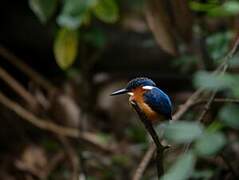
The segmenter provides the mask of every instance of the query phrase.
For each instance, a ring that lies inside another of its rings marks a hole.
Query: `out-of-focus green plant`
[[[119,10],[115,0],[63,0],[60,4],[60,1],[56,0],[29,0],[29,5],[32,10],[40,20],[42,23],[46,23],[55,13],[55,22],[59,25],[59,29],[56,35],[54,46],[54,53],[57,63],[61,68],[65,70],[73,64],[76,59],[78,51],[78,45],[82,39],[77,37],[83,32],[79,30],[85,26],[89,26],[93,17],[95,17],[101,21],[107,23],[115,23],[119,18]],[[91,33],[90,35],[95,37],[91,39],[88,32],[88,38],[95,47],[101,47],[105,40],[101,33]],[[59,14],[56,14],[56,10],[58,6],[62,6],[59,8],[61,9]],[[93,32],[98,32],[96,31],[90,31]],[[94,27],[91,28],[94,29]]]
[[[224,146],[227,143],[226,138],[223,133],[218,130],[214,131],[210,131],[210,129],[204,127],[200,124],[196,122],[181,121],[170,124],[166,124],[164,136],[169,142],[171,142],[179,144],[184,143],[192,143],[190,150],[179,156],[175,163],[168,169],[166,173],[160,180],[170,180],[172,179],[183,180],[193,176],[193,174],[201,172],[194,168],[197,160],[201,157],[209,156],[213,156],[217,154]]]
[[[213,122],[207,127],[195,122],[181,121],[166,125],[165,129],[164,138],[173,143],[178,144],[185,144],[190,143],[191,145],[188,151],[178,157],[175,163],[167,170],[165,175],[161,179],[165,180],[172,179],[187,179],[197,177],[209,179],[213,174],[213,170],[208,169],[200,170],[195,167],[198,160],[202,158],[213,157],[222,151],[226,144],[230,145],[225,133],[223,130],[228,128],[239,129],[239,105],[230,103],[228,104],[222,104],[221,110],[219,108],[218,114]],[[237,74],[229,72],[221,73],[215,73],[203,70],[195,72],[193,82],[196,88],[202,88],[207,92],[217,91],[226,98],[239,98],[239,77]],[[223,63],[221,62],[226,59],[221,59],[223,55],[225,55],[229,48],[229,41],[232,36],[232,32],[221,32],[207,36],[206,41],[207,49],[210,55],[216,64]],[[232,57],[227,65],[231,68],[237,67],[238,63],[231,63],[232,60],[238,61],[238,54],[234,54],[234,57]],[[199,7],[206,11],[212,10],[211,9],[212,4],[207,4],[207,7]]]
[[[161,179],[162,180],[171,180],[175,179],[180,180],[188,179],[192,173],[193,172],[196,160],[196,158],[195,156],[191,151],[180,156],[176,162],[174,164],[168,171]]]
[[[198,71],[195,75],[194,82],[195,86],[205,88],[209,90],[235,90],[230,88],[233,86],[234,87],[238,87],[239,89],[238,80],[238,75],[234,75],[227,73],[226,73],[223,75],[218,76],[218,74],[213,74],[209,72],[205,71]]]
[[[181,121],[177,122],[167,125],[165,129],[165,137],[170,141],[176,143],[188,143],[196,139],[202,134],[203,130],[203,129],[202,125],[192,122]]]
[[[234,16],[239,14],[239,2],[235,0],[226,1],[226,2],[222,4],[219,0],[210,0],[206,2],[201,2],[193,0],[190,1],[190,6],[192,10],[199,12],[203,12],[207,14],[208,16],[213,17],[221,17],[230,16]]]
[[[212,58],[212,59],[216,61],[223,57],[228,51],[229,47],[230,40],[232,39],[233,33],[229,31],[225,31],[227,32],[219,32],[213,33],[208,36],[206,40],[206,44],[208,52]]]
[[[62,28],[58,33],[54,45],[54,52],[56,59],[58,65],[63,69],[65,69],[72,65],[76,57],[78,48],[78,36],[76,31],[67,29],[68,28]]]

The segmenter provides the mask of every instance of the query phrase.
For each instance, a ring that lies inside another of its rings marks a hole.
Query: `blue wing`
[[[164,116],[168,119],[172,119],[172,114],[171,116],[172,110],[172,104],[170,99],[167,94],[166,94],[161,90],[158,88],[153,88],[152,90],[148,91],[144,94],[144,99],[146,103],[150,106],[151,109]]]

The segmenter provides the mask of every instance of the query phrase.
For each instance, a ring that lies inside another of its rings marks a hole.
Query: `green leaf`
[[[166,125],[164,134],[165,138],[176,143],[188,143],[196,139],[201,135],[203,131],[203,127],[199,123],[193,122],[180,121],[170,124]]]
[[[208,156],[216,154],[225,144],[226,143],[226,139],[222,133],[216,132],[218,133],[206,133],[197,141],[195,145],[195,149],[198,154],[202,156]]]
[[[29,5],[31,9],[40,20],[42,23],[46,23],[48,19],[52,16],[56,9],[57,5],[57,0],[29,0]]]
[[[98,0],[98,2],[94,8],[93,7],[93,11],[96,17],[104,22],[109,23],[114,23],[118,20],[119,16],[119,12],[118,7],[115,1],[116,0]]]
[[[224,123],[229,126],[233,128],[239,129],[239,106],[235,104],[230,104],[225,106],[220,110],[219,115],[219,116],[223,123]]]
[[[229,88],[230,88],[237,84],[237,81],[234,76],[233,76],[229,74],[219,75],[213,74],[209,72],[204,71],[200,71],[196,73],[194,79],[194,83],[196,87],[200,87],[205,88],[209,90],[223,90]]]
[[[58,24],[61,26],[66,27],[70,29],[76,29],[80,27],[85,21],[89,21],[89,13],[90,8],[94,6],[96,4],[96,0],[65,0],[64,3],[63,8],[60,14],[57,19]]]
[[[70,30],[66,28],[61,28],[58,33],[54,43],[54,53],[56,60],[57,64],[64,70],[71,66],[74,62],[76,58],[78,49],[78,35],[76,31]]]
[[[180,156],[175,163],[166,173],[160,180],[184,180],[188,179],[191,175],[193,173],[196,160],[196,157],[190,152],[189,152]]]

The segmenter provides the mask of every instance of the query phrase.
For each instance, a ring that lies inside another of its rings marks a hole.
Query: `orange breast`
[[[137,102],[137,103],[139,107],[145,114],[150,121],[154,122],[159,118],[158,114],[151,109],[145,102],[144,104],[143,94],[144,94],[146,90],[145,90],[140,87],[138,88],[136,88],[133,92],[134,94],[130,97],[130,101],[134,101]]]

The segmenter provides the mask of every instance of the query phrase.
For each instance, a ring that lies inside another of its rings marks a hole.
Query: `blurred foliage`
[[[209,90],[232,90],[231,87],[235,87],[237,90],[236,86],[238,85],[238,75],[235,76],[227,73],[222,75],[215,74],[215,73],[213,74],[209,72],[203,71],[198,71],[195,75],[194,82],[195,86],[205,88]]]
[[[67,29],[65,28],[61,28],[63,29],[60,29],[57,35],[54,46],[54,52],[56,59],[57,63],[62,69],[66,69],[72,65],[76,57],[78,49],[78,36],[76,31]]]
[[[189,179],[189,177],[197,179],[211,179],[213,172],[213,170],[209,168],[204,171],[199,170],[194,166],[201,157],[212,157],[222,152],[223,148],[230,146],[227,138],[227,134],[224,129],[231,129],[229,128],[238,129],[239,125],[239,105],[232,103],[227,103],[222,105],[218,112],[218,116],[216,116],[214,122],[207,127],[201,125],[197,123],[193,122],[184,121],[166,125],[164,137],[171,142],[184,144],[191,143],[189,151],[179,156],[176,162],[169,168],[167,172],[161,179]],[[216,91],[221,92],[224,98],[232,98],[239,99],[239,88],[238,84],[239,80],[237,66],[238,68],[238,52],[229,62],[230,68],[235,68],[234,73],[230,72],[218,74],[211,72],[213,71],[199,70],[195,71],[193,81],[195,88],[204,88],[207,92]],[[212,18],[231,17],[235,16],[239,14],[239,1],[226,1],[222,4],[218,0],[200,1],[194,1],[189,1],[190,7],[194,12],[203,14],[210,19]],[[231,29],[210,33],[203,29],[203,33],[206,34],[206,45],[208,53],[214,64],[217,65],[221,63],[229,50],[232,48],[232,39],[235,35],[231,30]],[[180,67],[184,73],[196,66],[191,62],[200,62],[198,61],[192,61],[199,58],[194,55],[185,55],[177,59],[181,62],[174,62],[174,64]],[[238,33],[237,28],[235,33]],[[194,33],[198,33],[196,30]]]
[[[206,3],[203,3],[195,1],[191,1],[190,4],[192,10],[199,12],[205,12],[208,16],[215,17],[220,17],[233,16],[238,15],[239,11],[239,2],[235,0],[224,2],[226,3],[221,4],[219,0],[210,0]]]
[[[223,123],[224,123],[232,128],[234,128],[238,129],[239,127],[239,119],[238,121],[239,113],[239,106],[234,104],[227,104],[229,105],[225,105],[221,110],[219,114],[219,116]]]
[[[64,70],[68,68],[73,64],[76,59],[78,47],[78,40],[80,44],[81,39],[77,39],[77,34],[81,35],[80,29],[86,26],[90,26],[91,20],[93,17],[93,15],[101,21],[107,23],[115,23],[119,18],[119,9],[117,4],[115,0],[65,0],[61,3],[56,0],[49,0],[51,1],[43,0],[29,0],[30,7],[42,23],[46,23],[54,14],[57,6],[61,6],[60,9],[61,9],[60,13],[56,15],[55,20],[60,27],[56,35],[54,46],[54,53],[56,61],[60,68]],[[100,32],[91,27],[92,29],[91,34],[85,35],[90,42],[97,47],[102,47],[102,43],[104,43],[104,38]]]
[[[168,171],[161,179],[162,180],[173,180],[171,179],[183,180],[188,179],[194,170],[195,162],[196,159],[195,158],[194,154],[190,152],[189,152],[180,156],[174,164]]]
[[[223,134],[219,132],[214,132],[216,133],[204,133],[201,138],[197,141],[195,145],[195,149],[196,153],[200,156],[208,156],[216,154],[225,144],[226,142],[226,140]]]
[[[175,143],[188,143],[196,139],[202,134],[203,128],[201,125],[194,122],[193,122],[179,121],[181,122],[176,122],[168,125],[166,126],[164,135],[166,139]],[[190,137],[189,135],[190,133]]]

